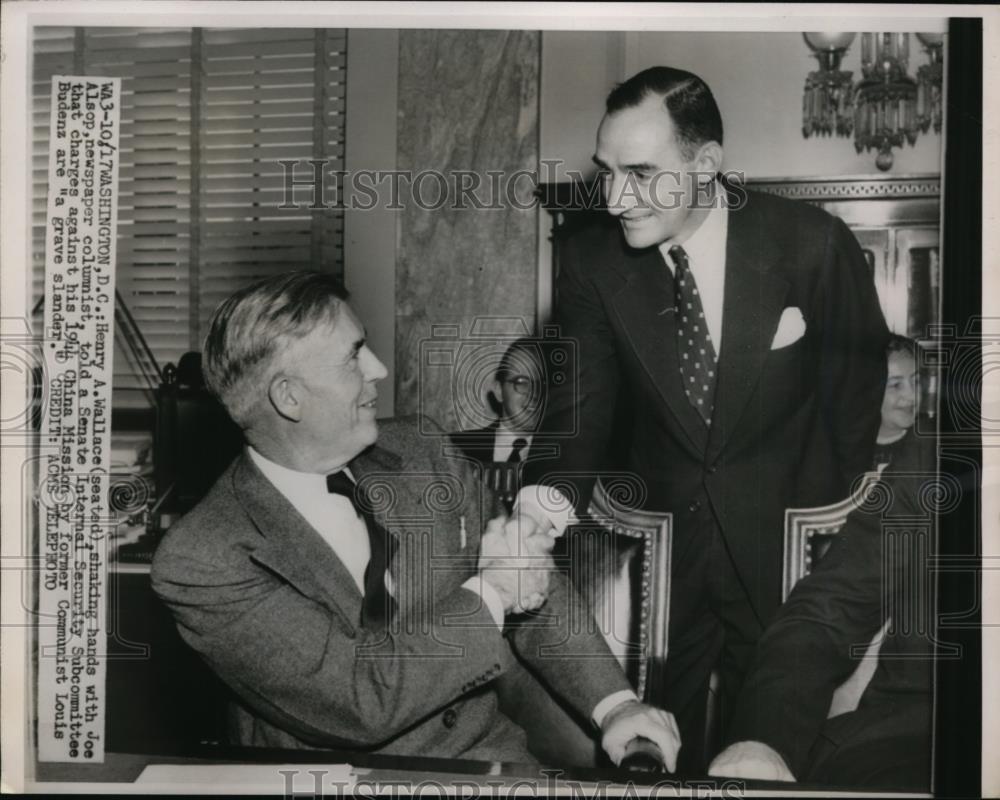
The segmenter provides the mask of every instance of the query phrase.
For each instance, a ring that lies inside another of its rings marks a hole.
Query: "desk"
[[[442,797],[442,786],[462,798],[476,795],[521,797],[552,796],[595,798],[649,795],[663,797],[682,795],[706,797],[711,789],[731,798],[744,790],[773,795],[828,797],[832,791],[844,792],[846,787],[828,787],[816,785],[630,773],[613,770],[571,768],[563,770],[534,765],[372,755],[331,751],[252,750],[220,747],[217,759],[141,756],[109,752],[103,765],[38,764],[37,788],[54,789],[53,783],[106,783],[112,791],[197,793],[202,791],[289,795],[293,792],[318,797],[351,795],[397,797],[422,789]],[[897,794],[893,796],[923,797],[927,794]]]
[[[180,638],[171,614],[151,591],[149,565],[120,565],[112,563],[108,573],[107,661],[106,720],[107,749],[112,751],[167,754],[188,752],[200,742],[220,742],[224,730],[227,689]]]

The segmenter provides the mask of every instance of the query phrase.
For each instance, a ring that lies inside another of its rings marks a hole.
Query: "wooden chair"
[[[520,487],[520,471],[524,464],[520,463],[493,462],[482,466],[482,485],[496,496],[508,512],[515,498]]]
[[[668,649],[667,643],[670,595],[670,562],[672,543],[672,514],[631,509],[616,501],[613,483],[611,491],[598,480],[588,511],[590,520],[571,529],[568,545],[574,582],[589,603],[595,622],[639,695],[647,703],[663,707],[662,689],[665,684],[664,673]]]
[[[643,701],[662,707],[667,641],[670,587],[671,515],[630,510],[614,502],[605,487],[598,483],[588,510],[588,518],[569,528],[557,542],[553,554],[560,569],[568,569],[573,584],[587,603],[582,615],[568,621],[573,630],[600,631],[639,696]],[[532,671],[528,664],[523,669],[510,671],[497,682],[501,710],[526,730],[529,750],[543,763],[560,766],[598,767],[604,756],[590,721],[577,718]],[[503,493],[505,472],[485,470],[483,482],[493,495]],[[620,489],[624,484],[619,479],[612,485]]]
[[[841,531],[849,514],[863,505],[879,477],[879,472],[868,472],[850,497],[837,503],[821,507],[786,510],[784,532],[784,561],[782,601],[786,600],[797,582],[811,572],[813,567],[826,552],[835,536]],[[861,697],[875,670],[882,640],[889,624],[887,620],[870,642],[854,673],[834,692],[828,717],[833,717],[856,709]]]

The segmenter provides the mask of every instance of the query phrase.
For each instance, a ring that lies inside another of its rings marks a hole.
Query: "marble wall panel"
[[[397,232],[395,348],[396,365],[395,414],[423,412],[450,429],[469,427],[486,420],[483,393],[504,338],[489,334],[469,345],[471,332],[529,334],[535,323],[538,214],[530,200],[538,167],[540,33],[519,31],[404,31],[399,32],[397,167],[415,178],[409,186],[402,180]],[[450,326],[440,345],[430,345],[436,326]],[[451,365],[440,363],[442,349],[455,354]],[[477,185],[461,199],[459,188]]]

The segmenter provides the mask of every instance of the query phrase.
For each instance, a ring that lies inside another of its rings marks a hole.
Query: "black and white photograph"
[[[1000,796],[996,749],[1000,682],[989,656],[1000,648],[1000,509],[995,444],[1000,441],[1000,317],[995,235],[1000,14],[989,6],[603,3],[14,2],[3,3],[0,350],[2,374],[2,784],[5,792],[439,796],[738,796],[773,793],[959,797]]]

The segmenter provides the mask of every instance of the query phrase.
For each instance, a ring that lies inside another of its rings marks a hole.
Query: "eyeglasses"
[[[525,395],[531,394],[537,391],[539,383],[524,375],[515,376],[501,379],[503,383],[510,384],[518,394]]]

